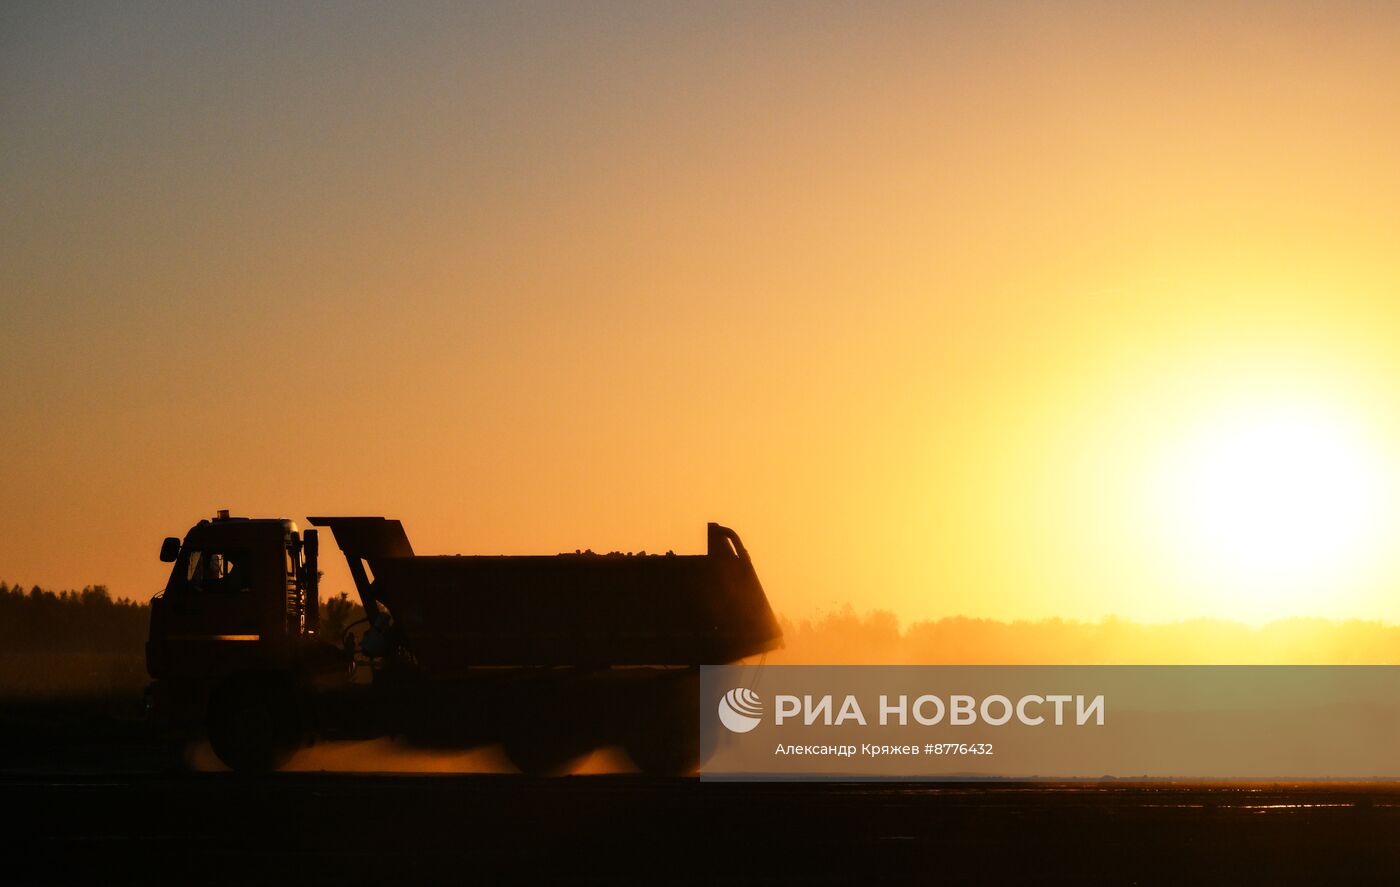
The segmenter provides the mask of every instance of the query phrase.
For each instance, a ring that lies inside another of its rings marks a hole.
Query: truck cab
[[[292,520],[238,518],[221,511],[211,520],[200,520],[183,538],[165,538],[160,560],[173,564],[165,588],[152,600],[150,630],[146,646],[147,671],[155,681],[148,704],[163,721],[175,727],[204,721],[213,695],[235,680],[246,684],[260,674],[266,683],[294,673],[308,646],[317,644],[318,616],[316,530],[303,534]]]

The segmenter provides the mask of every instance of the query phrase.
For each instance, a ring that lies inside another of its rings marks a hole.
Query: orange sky
[[[1400,212],[1400,10],[1381,5],[901,5],[593,5],[262,8],[6,5],[0,27],[0,579],[65,587],[106,582],[115,593],[142,598],[164,584],[158,541],[223,506],[246,515],[385,514],[402,518],[420,552],[535,553],[581,548],[700,551],[705,520],[727,522],[744,536],[777,609],[797,619],[850,602],[912,619],[947,616],[1261,620],[1296,614],[1400,620],[1392,477],[1400,463]],[[1235,420],[1273,411],[1343,433],[1375,507],[1333,561],[1251,572],[1219,568],[1189,537],[1211,515],[1171,511],[1179,455]]]

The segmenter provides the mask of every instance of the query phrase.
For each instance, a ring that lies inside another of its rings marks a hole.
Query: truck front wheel
[[[290,689],[271,679],[245,678],[230,680],[218,688],[210,698],[208,724],[210,744],[220,760],[237,773],[266,773],[277,769],[288,761],[299,744],[300,734],[295,699]]]

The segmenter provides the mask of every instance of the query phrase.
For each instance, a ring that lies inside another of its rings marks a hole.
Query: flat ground
[[[1136,883],[1261,880],[1302,882],[1393,881],[1400,877],[1400,785],[966,784],[756,784],[606,775],[537,779],[505,774],[284,773],[256,780],[225,773],[166,774],[158,747],[130,720],[38,717],[11,708],[0,727],[0,797],[9,820],[0,830],[0,883],[294,882],[337,885],[554,879],[569,882],[823,882],[1093,880]]]
[[[1365,786],[1287,787],[965,785],[945,787],[794,784],[719,784],[622,776],[587,776],[542,780],[506,775],[440,775],[288,774],[256,781],[219,773],[183,776],[28,773],[0,778],[0,795],[15,818],[4,828],[6,882],[280,882],[356,884],[550,878],[572,882],[973,881],[1102,879],[1116,882],[1388,880],[1400,877],[1400,789]]]

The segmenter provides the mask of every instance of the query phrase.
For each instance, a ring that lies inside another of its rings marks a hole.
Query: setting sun
[[[1383,505],[1389,471],[1359,421],[1322,406],[1303,403],[1266,403],[1235,408],[1200,426],[1172,449],[1163,479],[1168,531],[1186,569],[1204,583],[1231,588],[1253,603],[1287,604],[1289,609],[1321,603],[1294,599],[1304,587],[1337,587],[1380,553]]]

